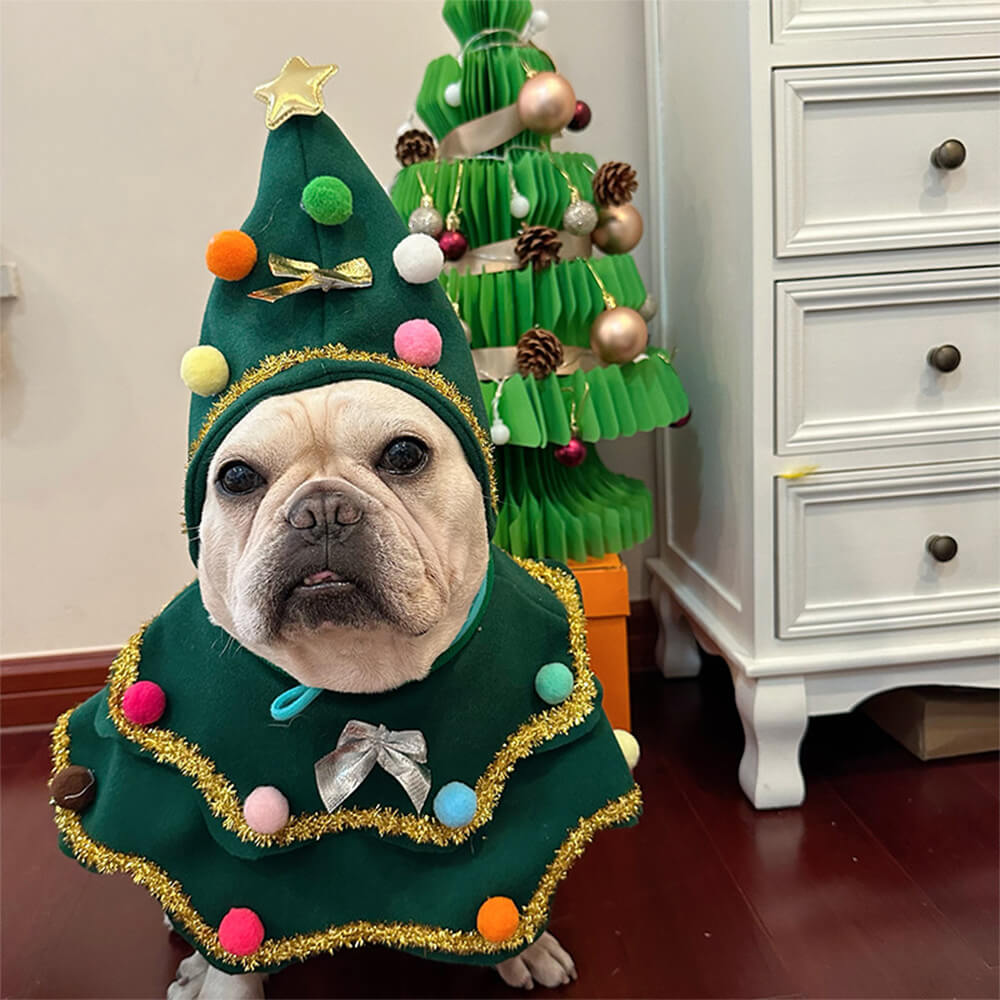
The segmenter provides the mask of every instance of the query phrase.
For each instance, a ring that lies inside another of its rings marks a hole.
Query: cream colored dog
[[[450,428],[422,402],[396,388],[375,381],[351,380],[263,400],[226,437],[213,457],[200,532],[199,583],[203,601],[214,622],[250,650],[281,668],[304,685],[351,693],[375,693],[423,679],[463,626],[488,565],[489,546],[481,488]],[[216,970],[197,952],[182,962],[168,999],[264,997],[261,974],[230,975]],[[557,986],[577,977],[572,959],[547,932],[519,955],[496,966],[511,987]]]

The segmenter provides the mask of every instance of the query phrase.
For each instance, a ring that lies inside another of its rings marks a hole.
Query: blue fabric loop
[[[302,685],[298,685],[284,692],[275,698],[270,707],[270,714],[275,721],[287,721],[293,718],[301,712],[316,699],[323,689]]]
[[[296,685],[275,698],[270,707],[271,717],[276,721],[282,722],[289,721],[306,709],[319,695],[324,689],[302,685]],[[489,572],[484,577],[476,596],[473,601],[464,624],[450,645],[453,646],[461,640],[478,615],[488,590]]]

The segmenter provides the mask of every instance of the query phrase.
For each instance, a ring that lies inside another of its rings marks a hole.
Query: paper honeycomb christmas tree
[[[402,167],[392,187],[393,202],[412,230],[437,238],[448,262],[441,281],[468,334],[493,432],[503,499],[494,541],[516,555],[581,561],[632,547],[652,533],[652,500],[643,482],[610,472],[601,461],[593,443],[685,422],[691,409],[668,353],[650,344],[648,325],[656,312],[630,253],[642,237],[642,219],[631,202],[637,183],[635,170],[622,161],[599,165],[588,153],[557,152],[551,147],[563,129],[580,130],[590,123],[591,111],[532,38],[548,19],[527,0],[444,0],[443,17],[460,45],[459,55],[443,55],[428,64],[415,109],[427,130],[409,121],[397,138],[396,153]]]

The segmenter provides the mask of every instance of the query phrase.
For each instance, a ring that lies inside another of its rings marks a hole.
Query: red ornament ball
[[[400,324],[394,334],[394,349],[399,358],[407,363],[422,367],[432,367],[440,361],[442,350],[442,339],[438,328],[427,319],[410,319]]]
[[[555,449],[554,456],[560,463],[568,467],[574,467],[578,466],[585,460],[587,453],[587,448],[583,441],[577,438],[572,438],[568,444]]]
[[[121,704],[122,710],[127,720],[137,725],[149,725],[159,720],[165,711],[166,705],[166,695],[162,688],[154,682],[145,680],[135,682],[127,688],[123,695]]]
[[[219,942],[223,949],[234,955],[243,956],[250,955],[257,951],[263,941],[265,934],[262,922],[253,910],[246,908],[231,908],[223,918],[219,926],[218,935]]]
[[[687,414],[669,425],[672,428],[680,428],[686,426],[691,419],[693,410],[689,408]]]
[[[592,112],[590,107],[585,101],[577,100],[575,106],[575,112],[567,127],[571,131],[581,131],[587,127],[590,123],[592,118]]]
[[[211,239],[206,250],[206,265],[211,273],[223,280],[230,281],[243,280],[253,269],[257,260],[257,247],[251,236],[239,230],[226,230],[218,233]]]
[[[459,259],[467,252],[468,246],[468,241],[459,231],[446,230],[440,236],[438,241],[442,251],[446,259],[454,261]]]

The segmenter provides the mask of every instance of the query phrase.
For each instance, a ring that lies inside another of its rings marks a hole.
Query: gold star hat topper
[[[292,116],[299,114],[318,116],[324,109],[322,86],[339,69],[335,64],[311,65],[300,57],[294,56],[285,63],[279,75],[273,80],[257,87],[253,95],[267,104],[266,123],[269,130],[276,129]]]

